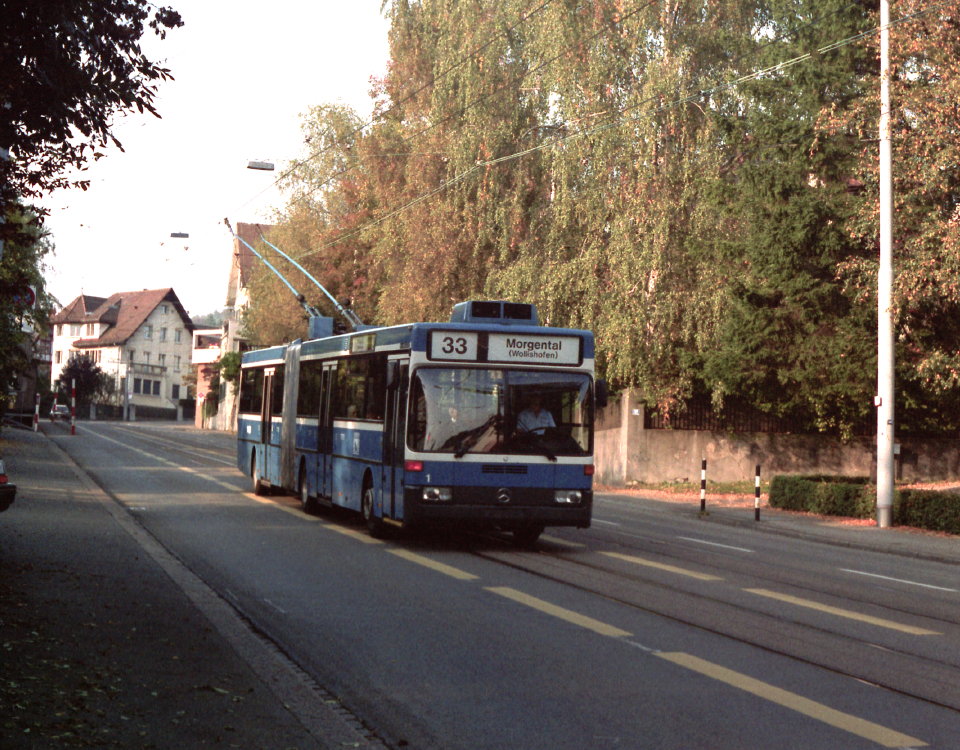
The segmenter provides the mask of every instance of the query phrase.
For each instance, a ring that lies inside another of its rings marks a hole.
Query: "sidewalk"
[[[5,750],[72,747],[123,748],[267,748],[370,747],[365,742],[347,742],[340,725],[329,732],[305,724],[286,707],[297,700],[278,699],[276,685],[267,683],[260,668],[255,672],[169,573],[115,515],[120,509],[44,434],[6,428],[0,436],[0,453],[18,490],[16,502],[0,516],[0,744]],[[305,694],[302,702],[326,703],[322,695]]]
[[[740,527],[759,533],[770,533],[790,536],[833,545],[874,551],[960,565],[960,537],[905,527],[891,527],[882,530],[871,519],[852,519],[781,510],[761,504],[760,521],[756,520],[753,499],[706,498],[706,514],[700,517],[700,501],[698,496],[679,496],[663,492],[654,493],[641,490],[626,490],[606,489],[597,491],[598,495],[625,497],[661,512],[699,518],[705,523],[716,523]]]

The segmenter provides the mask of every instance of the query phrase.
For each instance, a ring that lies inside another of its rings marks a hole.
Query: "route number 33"
[[[454,354],[462,355],[467,352],[467,340],[462,336],[457,337],[447,336],[443,336],[441,349],[444,354]]]
[[[477,334],[473,332],[453,332],[437,331],[432,334],[431,350],[430,354],[431,359],[460,360],[477,360]]]

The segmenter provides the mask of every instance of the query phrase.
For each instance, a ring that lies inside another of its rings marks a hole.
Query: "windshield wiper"
[[[540,436],[533,432],[529,432],[528,435],[533,439],[532,441],[544,456],[553,462],[557,461],[556,455],[552,453]]]
[[[497,415],[493,414],[486,421],[477,427],[470,430],[459,433],[452,438],[457,443],[457,449],[453,456],[456,458],[461,458],[486,434],[490,427],[495,425],[497,420]]]

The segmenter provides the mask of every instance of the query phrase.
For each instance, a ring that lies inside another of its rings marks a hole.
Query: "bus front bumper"
[[[466,525],[493,526],[508,529],[535,525],[550,526],[569,526],[585,528],[590,527],[592,512],[592,490],[579,490],[581,498],[579,504],[557,503],[554,489],[470,487],[454,488],[451,499],[427,501],[423,499],[423,486],[406,486],[404,494],[404,525],[428,525],[434,523],[461,523]]]

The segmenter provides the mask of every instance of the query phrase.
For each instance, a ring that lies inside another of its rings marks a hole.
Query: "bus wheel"
[[[265,491],[256,462],[256,456],[254,455],[251,461],[251,469],[250,473],[251,479],[252,491],[254,495],[264,495]]]
[[[299,494],[301,505],[304,512],[309,513],[313,512],[315,508],[314,500],[310,497],[306,474],[305,466],[301,465],[298,482]]]
[[[544,525],[531,524],[519,527],[513,531],[513,538],[516,545],[523,547],[531,547],[535,545],[538,539],[544,530]]]
[[[369,486],[365,488],[362,499],[361,510],[364,522],[371,537],[376,538],[383,538],[385,535],[385,525],[381,519],[376,517],[374,511],[374,492],[373,487]]]

